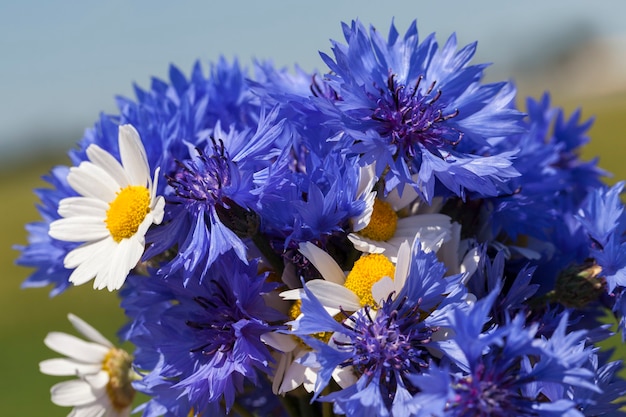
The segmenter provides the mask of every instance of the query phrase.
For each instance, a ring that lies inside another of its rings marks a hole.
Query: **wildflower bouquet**
[[[65,357],[40,363],[42,373],[75,377],[52,387],[52,402],[73,408],[72,417],[129,415],[136,390],[148,396],[136,409],[145,416],[584,416],[619,415],[626,384],[617,373],[621,367],[596,345],[611,334],[604,315],[614,314],[622,336],[626,334],[626,261],[624,208],[619,198],[624,184],[606,188],[596,161],[582,161],[578,154],[591,124],[551,106],[548,94],[517,108],[515,87],[509,82],[482,83],[484,64],[470,64],[477,44],[458,47],[454,34],[441,46],[432,34],[420,41],[415,21],[402,36],[392,24],[386,37],[357,21],[343,25],[344,42],[332,42],[332,53],[320,55],[327,68],[319,73],[277,69],[267,62],[254,62],[251,75],[237,63],[219,59],[206,74],[198,63],[188,77],[172,66],[168,81],[154,79],[149,89],[135,88],[135,99],[117,98],[118,115],[103,115],[69,154],[73,167],[55,167],[46,178],[53,188],[39,190],[41,221],[28,225],[29,243],[22,248],[18,264],[36,268],[24,287],[52,286],[52,296],[93,280],[94,288],[118,291],[128,321],[118,334],[136,347],[132,357],[75,315],[68,318],[86,340],[62,333],[50,333],[44,343]]]

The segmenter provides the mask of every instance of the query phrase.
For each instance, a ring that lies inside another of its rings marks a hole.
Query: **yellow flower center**
[[[120,412],[131,405],[135,395],[135,391],[131,384],[131,378],[130,374],[131,370],[132,358],[126,351],[118,348],[111,348],[104,358],[102,365],[102,369],[109,374],[109,381],[106,387],[107,394],[114,409]]]
[[[117,193],[116,198],[110,203],[109,208],[106,213],[105,223],[113,238],[116,242],[120,242],[122,239],[129,238],[134,235],[150,210],[150,196],[149,191],[146,187],[140,186],[128,186]]]
[[[301,313],[301,307],[302,303],[301,300],[295,300],[290,309],[288,315],[291,320],[296,320]],[[319,333],[312,334],[312,336],[326,343],[328,343],[333,332],[317,332]],[[337,317],[334,318],[337,320]]]
[[[356,261],[351,271],[347,277],[344,286],[354,292],[359,298],[362,306],[368,305],[373,307],[377,305],[380,300],[374,300],[372,294],[372,286],[383,277],[387,276],[393,279],[395,272],[395,267],[391,261],[382,254],[369,254],[363,256]]]
[[[393,237],[396,231],[398,219],[398,216],[389,203],[375,198],[373,209],[373,212],[369,223],[366,227],[358,232],[358,233],[367,238],[377,241],[385,241]]]

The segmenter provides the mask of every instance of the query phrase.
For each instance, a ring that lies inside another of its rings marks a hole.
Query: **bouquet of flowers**
[[[357,21],[343,25],[344,42],[332,42],[331,54],[320,53],[325,69],[318,74],[274,68],[270,62],[254,62],[250,71],[222,58],[207,73],[196,63],[188,77],[172,65],[168,81],[154,79],[149,89],[135,88],[135,99],[117,98],[118,115],[103,114],[69,154],[73,167],[56,166],[46,178],[52,187],[38,190],[42,221],[28,225],[29,243],[21,248],[18,264],[35,268],[24,287],[52,286],[52,296],[93,280],[93,288],[117,291],[128,320],[118,335],[134,345],[134,353],[120,349],[82,319],[70,314],[70,321],[85,340],[63,333],[49,333],[45,345],[65,357],[41,362],[42,373],[75,377],[51,387],[53,403],[74,408],[70,416],[126,416],[134,409],[146,416],[585,416],[620,415],[626,383],[618,374],[622,365],[596,344],[612,335],[606,313],[615,317],[622,339],[626,333],[626,220],[620,197],[624,183],[606,187],[595,161],[582,161],[578,155],[591,123],[551,106],[548,94],[517,108],[515,87],[509,82],[483,83],[484,64],[470,64],[477,44],[458,47],[454,34],[441,46],[432,34],[420,40],[415,21],[402,35],[392,23],[387,37]],[[133,405],[136,391],[146,398]]]

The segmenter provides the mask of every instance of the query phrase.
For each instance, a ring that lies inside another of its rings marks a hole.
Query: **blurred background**
[[[132,96],[132,83],[147,88],[153,75],[164,80],[171,62],[188,74],[196,59],[207,65],[222,55],[230,60],[237,57],[245,67],[255,58],[273,60],[276,66],[294,67],[295,62],[308,71],[324,68],[317,51],[330,51],[329,39],[343,40],[339,22],[358,18],[386,33],[392,18],[402,34],[416,18],[421,38],[435,31],[440,44],[456,31],[460,46],[478,40],[478,52],[473,63],[492,62],[486,80],[515,79],[520,91],[520,106],[525,95],[537,96],[549,89],[555,103],[570,111],[582,106],[584,118],[595,117],[591,144],[583,151],[586,158],[600,155],[600,166],[616,174],[610,182],[626,177],[623,124],[626,112],[626,3],[621,0],[570,0],[503,2],[495,0],[442,2],[409,0],[382,2],[317,0],[306,4],[279,0],[260,2],[251,0],[166,2],[145,0],[96,2],[23,0],[19,2],[0,1],[0,261],[2,276],[0,283],[0,416],[64,416],[70,411],[49,403],[49,387],[59,379],[38,374],[38,362],[57,355],[43,346],[43,337],[51,330],[71,331],[65,315],[71,311],[95,325],[111,340],[124,321],[115,293],[93,291],[88,284],[49,299],[49,288],[20,290],[20,284],[31,271],[13,265],[18,254],[12,246],[26,244],[25,223],[39,220],[33,188],[46,186],[40,178],[56,164],[66,164],[66,151],[76,143],[102,112],[115,113],[114,95]]]

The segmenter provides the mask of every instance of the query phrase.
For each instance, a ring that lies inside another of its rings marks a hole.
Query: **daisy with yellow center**
[[[397,261],[395,265],[385,256],[381,254],[364,254],[360,259],[356,261],[351,271],[346,274],[329,254],[310,242],[300,243],[299,250],[315,267],[319,271],[323,278],[309,281],[305,284],[332,316],[342,311],[353,312],[367,305],[376,310],[381,301],[386,300],[391,294],[392,298],[399,293],[403,286],[409,271],[410,249],[408,242],[403,243],[400,248]],[[302,289],[284,291],[281,295],[285,300],[301,300]]]
[[[353,219],[353,233],[349,234],[349,238],[357,250],[366,253],[381,253],[396,263],[400,246],[405,242],[412,243],[416,238],[420,240],[423,251],[437,251],[450,238],[451,226],[451,219],[446,215],[434,212],[432,207],[418,204],[419,199],[412,187],[405,187],[401,197],[395,189],[384,198],[377,197],[366,202],[371,205],[364,213],[363,218]]]
[[[76,330],[84,336],[88,341],[83,340],[69,334],[57,332],[49,333],[44,342],[49,348],[68,357],[45,360],[40,363],[40,371],[45,374],[56,376],[74,376],[78,378],[55,384],[51,389],[52,402],[60,406],[74,407],[69,416],[76,417],[101,416],[106,417],[129,417],[135,392],[131,384],[134,374],[131,367],[132,359],[128,353],[116,347],[94,328],[76,316],[69,314],[68,318]]]
[[[129,272],[139,261],[145,249],[145,235],[150,225],[161,223],[164,212],[164,198],[156,195],[159,169],[155,171],[154,182],[150,176],[149,166],[145,150],[138,133],[132,125],[121,125],[119,129],[119,144],[121,164],[112,155],[96,145],[90,145],[85,152],[89,160],[71,168],[67,178],[68,184],[81,196],[62,199],[57,210],[62,218],[51,223],[49,233],[51,237],[59,240],[84,243],[67,254],[64,260],[64,267],[74,270],[68,279],[77,286],[94,279],[94,288],[99,289],[117,290],[122,286]]]

